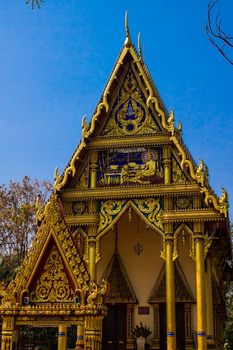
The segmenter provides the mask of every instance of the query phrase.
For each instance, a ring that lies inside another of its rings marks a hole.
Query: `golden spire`
[[[141,34],[139,31],[138,36],[138,50],[140,58],[142,59],[142,55],[141,42]]]
[[[125,25],[126,37],[125,41],[124,46],[128,48],[132,46],[132,43],[129,31],[128,20],[128,13],[126,10],[125,17]]]

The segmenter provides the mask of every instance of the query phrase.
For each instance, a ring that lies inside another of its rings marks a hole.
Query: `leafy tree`
[[[36,180],[31,180],[26,175],[21,182],[11,181],[8,187],[5,185],[0,185],[0,280],[8,281],[11,280],[15,273],[17,266],[19,266],[29,247],[36,231],[36,222],[35,218],[36,208],[36,202],[39,195],[42,203],[46,202],[48,195],[52,188],[52,185],[47,181],[40,182]]]
[[[228,346],[227,348],[231,350],[233,349],[233,281],[231,281],[226,296],[226,304],[227,316],[227,320],[225,330],[225,339]],[[230,227],[231,241],[233,245],[233,222],[230,223]]]

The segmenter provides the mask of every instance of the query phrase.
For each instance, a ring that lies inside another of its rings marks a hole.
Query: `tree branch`
[[[35,4],[37,8],[40,8],[40,3],[44,3],[44,0],[26,0],[26,4],[27,6],[30,2],[31,4],[32,10],[33,8],[34,10]]]
[[[233,65],[233,60],[226,51],[227,48],[233,49],[233,37],[225,32],[222,27],[222,20],[220,17],[220,12],[218,12],[216,16],[215,14],[214,21],[213,19],[214,13],[213,15],[215,5],[219,1],[217,0],[210,0],[208,6],[207,19],[207,23],[205,28],[208,38],[213,46],[217,49],[222,56],[232,65]]]

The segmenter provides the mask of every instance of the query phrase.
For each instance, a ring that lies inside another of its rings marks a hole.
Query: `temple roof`
[[[55,180],[54,189],[58,192],[67,187],[71,183],[83,161],[92,143],[99,138],[113,140],[122,139],[122,146],[124,143],[124,138],[136,136],[134,134],[118,135],[114,136],[114,131],[111,133],[103,133],[103,126],[106,126],[108,121],[110,130],[112,126],[109,118],[113,118],[114,108],[123,108],[117,102],[121,93],[122,89],[126,89],[126,76],[131,74],[132,78],[130,84],[135,80],[141,90],[140,100],[139,102],[147,113],[152,115],[154,126],[155,124],[154,133],[150,134],[148,129],[144,128],[144,134],[138,136],[153,136],[155,140],[162,135],[168,140],[176,152],[180,168],[184,172],[188,173],[193,182],[198,184],[200,192],[204,197],[204,202],[207,207],[211,206],[226,217],[228,216],[228,198],[226,190],[222,189],[222,196],[219,198],[210,187],[208,169],[201,159],[199,165],[196,164],[184,143],[182,137],[182,127],[180,123],[176,128],[174,122],[174,111],[168,112],[151,77],[142,57],[140,44],[139,40],[139,53],[132,43],[129,32],[128,21],[126,18],[126,40],[120,53],[98,104],[89,124],[87,124],[84,116],[82,123],[82,139],[72,156],[63,174],[59,176],[57,168],[55,172]],[[152,125],[150,121],[146,120],[147,125]],[[132,101],[137,105],[137,100]],[[139,125],[139,129],[142,129],[142,125]],[[128,110],[132,107],[128,105]]]

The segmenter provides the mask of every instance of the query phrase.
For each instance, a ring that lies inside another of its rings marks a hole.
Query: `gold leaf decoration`
[[[126,201],[122,200],[109,200],[101,202],[100,215],[100,220],[98,229],[98,233],[102,232],[105,228],[112,224],[112,223],[114,219],[121,211],[126,203]]]
[[[189,183],[189,182],[182,170],[175,159],[173,157],[172,162],[172,179],[175,184],[185,184]]]
[[[68,279],[66,274],[64,270],[62,259],[55,245],[54,245],[45,264],[44,269],[39,279],[37,280],[35,290],[31,293],[30,298],[32,302],[72,302],[74,297],[74,291],[70,287]]]
[[[109,136],[122,135],[131,135],[140,134],[155,133],[160,132],[160,130],[151,114],[149,109],[146,104],[145,99],[134,75],[131,69],[129,69],[124,80],[123,85],[120,90],[119,95],[110,113],[110,117],[105,129],[104,130],[103,135]]]
[[[135,199],[134,202],[139,210],[150,224],[153,226],[157,227],[161,230],[163,230],[163,226],[161,218],[162,209],[160,205],[160,200],[158,197],[157,199],[153,198],[149,198],[147,199]]]

